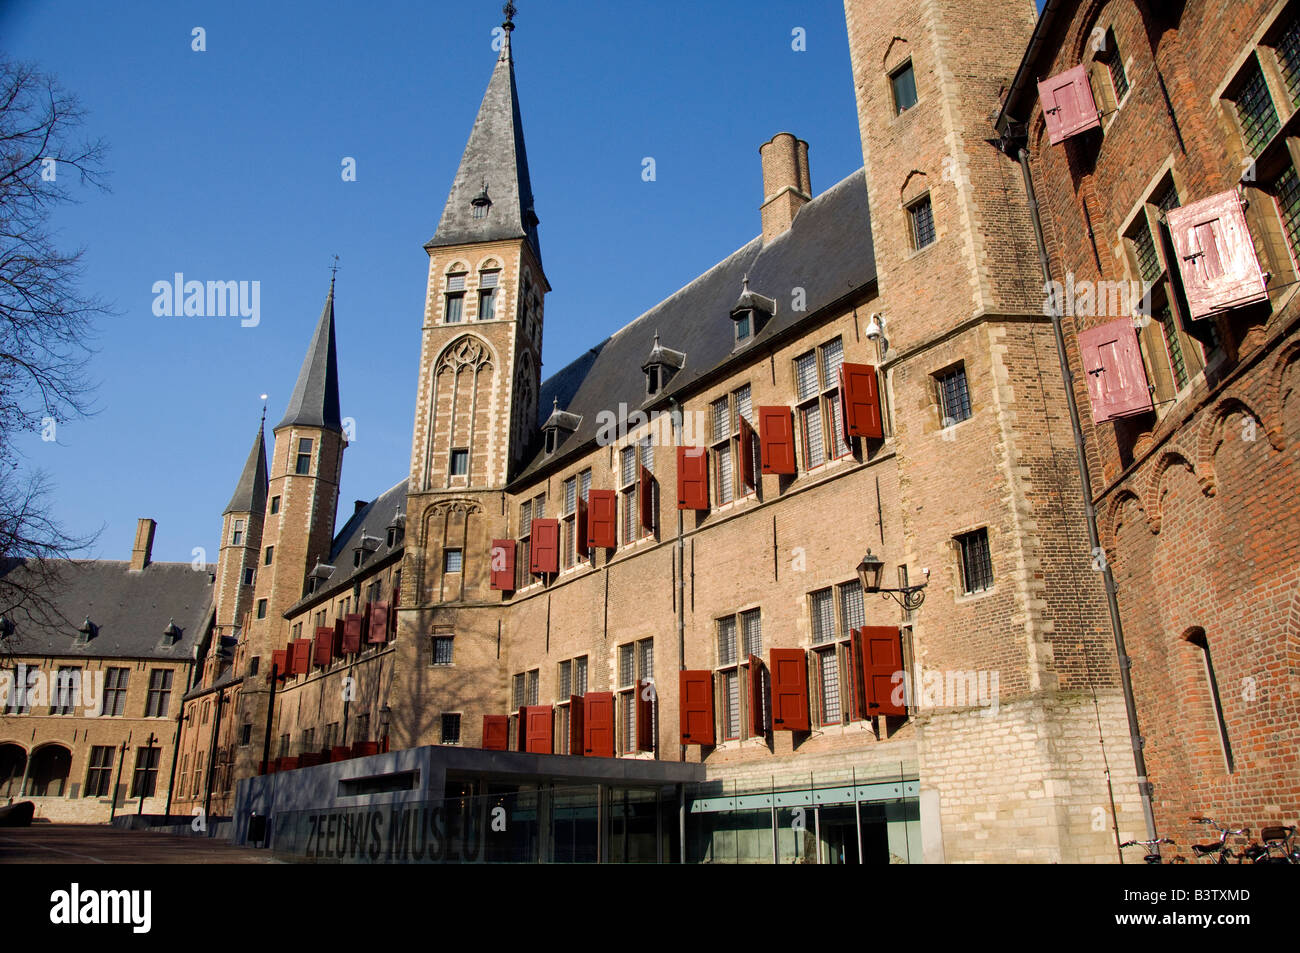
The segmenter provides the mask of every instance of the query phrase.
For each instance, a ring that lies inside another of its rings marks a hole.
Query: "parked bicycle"
[[[1132,840],[1123,842],[1119,845],[1121,849],[1133,846],[1142,846],[1148,850],[1143,859],[1146,864],[1160,864],[1164,862],[1158,849],[1162,845],[1175,846],[1175,842],[1168,838],[1159,838],[1151,840]]]
[[[1200,816],[1191,816],[1190,821],[1209,826],[1219,832],[1219,840],[1213,843],[1191,845],[1191,850],[1196,862],[1205,863],[1227,864],[1235,858],[1240,863],[1242,855],[1235,855],[1227,842],[1228,836],[1248,836],[1250,828],[1232,829],[1221,826],[1212,818]]]
[[[1243,860],[1253,863],[1286,864],[1300,864],[1300,846],[1293,846],[1292,841],[1296,833],[1295,826],[1271,826],[1262,829],[1260,835],[1262,843],[1252,844],[1245,848],[1242,853]]]

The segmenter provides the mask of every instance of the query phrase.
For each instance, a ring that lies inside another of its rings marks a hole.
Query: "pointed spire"
[[[264,430],[265,411],[263,411],[263,420],[232,497],[223,513],[239,512],[260,513],[264,510],[268,484],[267,461],[265,449]]]
[[[511,44],[515,6],[506,3],[502,47],[479,110],[435,235],[424,247],[430,248],[525,237],[540,261],[540,247],[517,92]]]
[[[334,325],[334,278],[331,277],[330,290],[298,377],[284,417],[275,429],[291,426],[312,426],[341,431],[342,427],[339,406],[339,394]]]

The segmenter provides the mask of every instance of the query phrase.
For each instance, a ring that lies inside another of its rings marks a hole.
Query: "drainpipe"
[[[1130,660],[1127,655],[1113,574],[1100,544],[1084,440],[1068,362],[1059,309],[1054,296],[1049,296],[1050,314],[1075,444],[1076,461],[1092,554],[1101,554],[1102,572],[1119,667],[1119,671],[1141,801],[1148,839],[1155,840],[1157,835],[1151,794],[1130,673]],[[1017,150],[1016,157],[1020,163],[1044,282],[1052,281],[1035,191],[1026,151],[1022,147]]]
[[[684,525],[683,510],[677,509],[676,557],[677,561],[677,622],[679,671],[685,670],[685,629],[684,606],[685,597],[684,560]],[[674,433],[674,446],[680,445],[682,434],[683,410],[676,398],[669,398],[670,419]],[[679,743],[679,762],[685,762],[685,746]]]

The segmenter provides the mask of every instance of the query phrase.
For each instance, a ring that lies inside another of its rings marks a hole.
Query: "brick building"
[[[700,782],[678,792],[683,832],[662,855],[709,862],[1114,861],[1116,838],[1141,834],[1141,814],[1102,582],[1092,568],[1065,396],[1034,262],[1033,221],[1016,161],[1001,150],[991,123],[1034,29],[1033,3],[846,2],[865,169],[815,194],[807,143],[782,132],[760,147],[760,234],[544,381],[540,377],[547,278],[528,169],[510,33],[496,63],[444,210],[431,240],[410,471],[400,484],[357,510],[337,534],[333,523],[342,450],[332,288],[261,484],[261,434],[223,525],[217,631],[236,641],[229,668],[210,663],[186,707],[221,703],[215,723],[190,717],[181,746],[187,805],[208,797],[194,763],[215,749],[239,779],[328,761],[431,745],[520,750],[446,776],[446,796],[484,799],[552,789],[569,768],[507,779],[512,757],[623,764],[629,778],[659,761],[698,766]],[[858,573],[875,559],[886,566],[885,588],[924,586],[924,606],[907,608],[864,589]],[[628,800],[603,802],[603,816],[636,813]],[[649,803],[664,831],[664,796],[651,790]]]
[[[38,567],[20,561],[2,567],[6,582],[17,590],[39,590],[41,598],[25,599],[0,619],[0,803],[33,800],[38,818],[71,822],[106,822],[112,812],[165,813],[180,725],[178,700],[193,679],[196,659],[213,630],[213,575],[204,568],[187,563],[153,563],[151,556],[156,523],[141,519],[131,560],[52,561]]]
[[[1300,456],[1299,228],[1300,5],[1286,2],[1143,2],[1047,3],[997,122],[1011,153],[1023,148],[1041,208],[1050,275],[1066,329],[1075,394],[1082,409],[1101,541],[1114,572],[1160,833],[1183,844],[1205,838],[1186,818],[1207,813],[1235,827],[1295,823],[1300,815],[1300,533]]]

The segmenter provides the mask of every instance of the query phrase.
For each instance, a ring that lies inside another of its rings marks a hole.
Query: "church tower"
[[[290,637],[283,614],[304,595],[307,575],[318,561],[328,562],[334,531],[343,453],[346,445],[340,413],[334,321],[334,284],[333,280],[283,419],[275,426],[259,551],[255,553],[256,574],[249,625],[243,635],[238,658],[249,672],[252,658],[259,659],[257,675],[245,682],[241,698],[240,723],[250,725],[254,744],[242,747],[239,777],[251,772],[260,761],[270,688],[265,677],[270,671],[272,649],[283,647]]]
[[[498,705],[505,678],[497,671],[496,646],[501,594],[490,588],[492,539],[511,536],[504,487],[523,465],[537,421],[544,297],[549,288],[543,269],[512,56],[513,7],[507,3],[501,48],[435,234],[425,246],[429,260],[408,499],[408,526],[399,623],[399,656],[392,695],[394,744],[402,746],[439,741],[426,731],[446,697],[446,688],[421,660],[432,635],[455,635],[456,666],[484,662],[471,691],[482,693],[483,706]],[[474,699],[459,698],[459,711],[465,712],[462,742],[477,745],[481,722]]]

